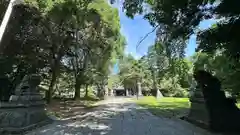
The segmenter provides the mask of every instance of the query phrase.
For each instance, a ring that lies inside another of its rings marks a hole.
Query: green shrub
[[[169,97],[188,97],[188,92],[186,88],[182,88],[178,80],[179,80],[177,75],[176,77],[175,75],[175,77],[169,78],[165,79],[167,78],[162,79],[160,83],[160,88],[161,88],[160,90],[164,96]]]

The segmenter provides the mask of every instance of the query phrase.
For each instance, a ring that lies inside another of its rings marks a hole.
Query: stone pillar
[[[137,90],[138,94],[137,92],[138,96],[142,96],[142,94],[141,83],[139,81],[137,84]]]
[[[109,95],[108,86],[106,84],[104,88],[105,94],[105,96],[108,97]]]
[[[127,89],[125,89],[126,93],[126,96],[129,96],[129,90]]]
[[[110,96],[114,96],[113,89],[110,89]]]

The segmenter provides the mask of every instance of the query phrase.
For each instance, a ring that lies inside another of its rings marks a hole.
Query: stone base
[[[40,95],[29,95],[31,96],[27,95],[23,95],[19,96],[15,95],[12,95],[9,100],[10,102],[21,101],[41,101],[42,100],[42,96]]]
[[[183,117],[183,119],[189,121],[189,122],[206,129],[209,129],[209,115],[206,107],[204,101],[204,99],[200,98],[191,98],[190,101],[191,101],[191,105],[190,110],[188,115]]]
[[[39,125],[42,125],[50,122],[51,120],[47,115],[44,109],[44,106],[37,106],[27,107],[15,105],[8,108],[7,106],[2,106],[0,109],[0,134],[15,133],[21,133],[26,131]]]
[[[205,129],[209,130],[209,117],[205,104],[199,100],[192,100],[191,105],[191,107],[188,115],[181,118],[182,119],[187,121],[195,125]]]
[[[38,128],[52,123],[53,121],[52,119],[48,118],[47,120],[39,122],[40,123],[33,124],[25,127],[19,128],[0,128],[0,134],[3,135],[10,135],[14,134],[18,135],[21,134],[21,135],[36,128]]]
[[[193,102],[192,101],[190,111],[189,113],[189,117],[192,117],[196,119],[197,120],[199,119],[200,120],[204,122],[204,123],[208,123],[209,119],[208,112],[206,108],[205,104],[201,103]]]

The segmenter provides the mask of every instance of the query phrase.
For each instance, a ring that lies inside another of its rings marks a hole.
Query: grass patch
[[[152,114],[159,116],[167,117],[169,118],[182,116],[188,113],[190,107],[190,103],[188,98],[183,98],[165,97],[161,98],[157,100],[155,97],[149,96],[148,97],[144,97],[134,101],[139,105],[144,107],[149,110]],[[237,105],[239,109],[240,107],[240,102],[238,101]]]
[[[171,118],[176,117],[180,117],[188,113],[188,111],[190,107],[189,99],[187,98],[179,98],[167,97],[161,98],[157,100],[157,99],[151,96],[147,96],[149,97],[145,97],[138,99],[140,100],[136,100],[136,103],[141,106],[142,106],[147,109],[153,114],[159,116],[161,116]]]

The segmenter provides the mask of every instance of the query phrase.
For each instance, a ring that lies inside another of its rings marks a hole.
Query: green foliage
[[[67,93],[75,91],[80,91],[81,87],[89,85],[89,88],[94,85],[104,85],[108,75],[110,73],[109,68],[115,64],[117,58],[123,54],[125,44],[125,39],[120,32],[120,22],[118,14],[118,10],[112,7],[104,0],[95,1],[87,0],[48,0],[44,1],[38,0],[25,0],[25,3],[14,7],[13,13],[1,46],[0,63],[5,66],[1,67],[0,76],[3,77],[7,77],[13,85],[13,90],[25,74],[36,73],[41,74],[44,78],[43,82],[45,86],[47,85],[49,89],[46,94],[47,98],[51,99],[53,93]],[[0,3],[0,16],[2,18],[8,3],[4,1]],[[91,95],[91,89],[87,89],[89,94]]]
[[[128,88],[136,89],[136,83],[141,82],[143,90],[150,91],[156,87],[161,90],[164,96],[187,97],[188,95],[188,88],[190,87],[188,81],[188,77],[191,72],[192,66],[191,62],[186,59],[174,57],[170,57],[167,53],[167,48],[163,44],[157,43],[154,45],[149,47],[148,54],[144,56],[138,60],[136,60],[130,55],[124,57],[120,62],[120,71],[119,75],[123,85]]]
[[[187,90],[189,86],[188,80],[189,72],[191,69],[191,63],[186,59],[176,56],[170,56],[167,54],[168,50],[164,44],[157,43],[155,46],[150,47],[148,53],[147,57],[148,57],[150,69],[153,70],[151,74],[154,74],[154,70],[157,75],[156,79],[158,84],[158,88],[160,88],[164,96],[171,96],[186,97],[188,94]]]
[[[108,88],[111,89],[118,87],[121,85],[120,82],[120,77],[117,75],[110,75],[108,79]]]
[[[44,35],[41,34],[43,27],[40,22],[41,18],[40,12],[38,12],[36,8],[23,5],[15,6],[15,9],[12,14],[12,18],[10,19],[9,24],[5,33],[4,38],[1,43],[1,47],[0,62],[3,68],[2,68],[0,76],[4,76],[8,78],[13,84],[13,89],[25,74],[34,73],[38,73],[43,75],[44,67],[47,67],[49,64],[48,54],[47,56],[48,51],[44,51],[48,47],[47,43],[44,39]]]
[[[238,70],[239,66],[235,61],[228,57],[221,50],[217,50],[214,54],[207,54],[203,52],[196,53],[192,58],[192,60],[194,64],[194,68],[197,69],[203,69],[210,72],[220,79],[222,83],[222,89],[226,91],[230,92],[230,94],[235,95],[239,93],[239,84],[237,81],[239,78],[239,74]]]
[[[168,78],[163,78],[160,83],[159,86],[160,84],[161,91],[164,96],[169,97],[188,97],[188,90],[187,92],[188,87],[183,88],[183,86],[181,86],[180,81],[180,79],[178,75],[173,77],[166,79]]]
[[[186,42],[190,35],[197,34],[197,38],[199,45],[197,49],[198,53],[193,56],[195,69],[204,69],[216,74],[217,77],[222,80],[224,89],[230,90],[234,93],[238,92],[237,88],[239,83],[234,80],[239,80],[239,59],[240,49],[238,43],[239,43],[240,17],[240,9],[236,6],[240,4],[240,0],[223,0],[219,1],[213,0],[203,0],[193,1],[183,0],[179,1],[173,0],[125,0],[123,6],[125,12],[131,19],[137,14],[144,14],[144,18],[148,20],[151,25],[157,29],[157,42],[163,44],[166,51],[163,57],[167,57],[170,65],[168,69],[173,70],[168,74],[174,76],[178,73],[181,75],[186,73],[179,73],[179,69],[184,69],[183,64],[178,60],[184,56],[184,50],[186,46]],[[220,20],[210,28],[202,31],[198,31],[198,26],[201,21],[207,19],[216,19]],[[161,78],[162,75],[157,75]],[[215,52],[221,53],[219,55]],[[206,52],[206,54],[200,52]]]
[[[228,0],[222,0],[219,5],[212,9],[212,14],[216,16],[221,19],[216,25],[211,28],[206,30],[199,33],[199,37],[200,44],[198,48],[198,50],[202,50],[209,53],[213,53],[218,49],[224,49],[224,53],[228,56],[234,59],[239,59],[239,52],[240,48],[238,46],[239,39],[239,35],[238,31],[240,30],[239,25],[240,20],[239,17],[240,13],[240,9],[235,6],[239,4],[239,0],[226,1]]]
[[[188,79],[191,75],[193,69],[204,69],[213,73],[222,81],[223,89],[234,94],[238,93],[239,83],[235,80],[239,80],[240,76],[239,70],[240,66],[239,61],[240,48],[238,47],[239,39],[240,22],[239,15],[240,11],[238,5],[240,4],[238,0],[224,0],[220,1],[212,0],[203,0],[193,1],[183,0],[179,1],[173,0],[125,0],[123,6],[126,15],[134,19],[134,14],[143,14],[156,31],[156,42],[153,46],[149,47],[147,55],[138,60],[123,54],[126,41],[120,31],[120,22],[118,10],[110,6],[107,1],[103,0],[25,0],[24,4],[15,6],[1,45],[0,62],[1,66],[0,77],[5,78],[11,82],[11,88],[7,88],[9,92],[15,88],[24,75],[34,73],[40,74],[44,79],[45,85],[49,85],[48,98],[51,98],[51,94],[60,87],[65,92],[75,90],[75,95],[79,98],[80,94],[80,90],[82,86],[90,87],[96,85],[98,89],[98,93],[102,93],[103,86],[108,84],[109,88],[121,85],[135,90],[137,82],[141,82],[144,89],[149,90],[155,87],[162,89],[164,94],[168,96],[187,96],[187,91],[189,87]],[[199,42],[198,51],[191,59],[191,61],[184,58],[184,51],[188,37],[194,33],[198,35],[197,38]],[[221,20],[207,30],[199,31],[197,27],[202,20],[207,19],[217,19]],[[118,77],[109,76],[111,67],[116,63],[119,58],[120,72]],[[0,20],[2,20],[4,14],[8,3],[7,1],[0,1]]]
[[[135,89],[138,82],[142,82],[145,78],[147,73],[145,68],[142,62],[139,60],[134,59],[134,57],[130,55],[126,55],[128,56],[124,56],[121,60],[120,58],[119,65],[119,71],[120,69],[119,76],[120,80],[123,86],[125,86],[125,88],[130,88]]]

